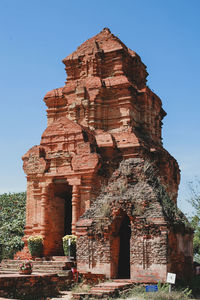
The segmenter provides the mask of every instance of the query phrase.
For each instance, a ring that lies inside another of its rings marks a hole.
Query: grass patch
[[[76,283],[78,284],[74,284],[71,289],[71,292],[74,293],[85,293],[89,292],[89,291],[91,288],[91,286],[87,284],[81,283]]]
[[[133,288],[126,292],[121,292],[120,297],[116,298],[121,300],[124,299],[128,299],[141,300],[145,299],[152,300],[184,300],[191,299],[191,295],[192,291],[188,288],[176,290],[172,291],[169,295],[169,286],[170,285],[166,284],[163,285],[159,283],[158,286],[158,292],[146,292],[145,290],[145,286],[143,285],[137,285],[133,287]],[[113,298],[109,298],[110,300]]]
[[[120,300],[124,299],[141,300],[189,300],[194,299],[193,295],[192,294],[192,290],[184,284],[180,284],[180,283],[175,286],[172,287],[172,291],[173,292],[169,293],[169,284],[165,283],[166,284],[158,283],[158,292],[146,292],[145,289],[145,285],[143,284],[137,284],[127,291],[122,292],[121,291],[119,296],[115,298],[111,297],[105,299],[109,300],[113,299]],[[92,286],[87,284],[81,283],[77,284],[76,284],[71,288],[72,293],[88,293],[90,290]],[[197,281],[193,284],[196,286]]]

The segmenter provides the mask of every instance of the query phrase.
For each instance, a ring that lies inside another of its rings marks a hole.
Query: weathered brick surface
[[[58,294],[59,282],[59,277],[56,275],[14,275],[8,274],[10,275],[0,275],[0,296],[8,298],[25,299],[32,297],[32,299],[39,299],[45,296],[52,296]]]
[[[171,270],[175,258],[168,248],[170,244],[177,248],[177,257],[187,257],[186,248],[181,248],[181,242],[173,242],[176,223],[182,224],[178,234],[184,237],[185,223],[177,209],[176,204],[180,173],[177,161],[163,148],[161,134],[162,120],[165,115],[160,98],[150,90],[146,83],[147,71],[139,56],[127,47],[105,27],[100,33],[85,42],[74,52],[63,60],[67,74],[67,81],[63,87],[48,92],[44,98],[47,108],[48,125],[42,136],[40,145],[32,147],[23,157],[23,165],[27,178],[27,208],[26,212],[25,249],[16,256],[28,257],[27,236],[40,233],[44,238],[44,255],[62,255],[62,235],[71,232],[78,235],[77,259],[78,269],[104,274],[108,277],[117,277],[120,241],[119,233],[124,217],[128,216],[131,228],[130,249],[131,277],[135,276],[136,265],[140,265],[139,276],[144,273],[146,278],[152,274],[159,274],[161,269],[160,279],[164,279],[167,270]],[[191,232],[188,231],[188,238],[183,239],[188,246],[191,267]],[[153,165],[153,177],[149,165]]]
[[[172,272],[176,273],[178,277],[187,277],[192,276],[192,230],[187,227],[187,221],[183,214],[179,211],[176,205],[169,196],[160,181],[155,175],[156,171],[149,162],[145,162],[138,159],[131,158],[121,162],[118,169],[114,172],[107,185],[102,191],[96,200],[81,218],[77,224],[78,244],[80,238],[80,246],[77,251],[77,259],[82,268],[96,272],[96,266],[90,265],[87,262],[95,256],[94,262],[99,262],[107,277],[118,277],[119,241],[119,233],[120,227],[125,215],[128,215],[131,225],[130,252],[131,279],[141,282],[149,282],[161,281],[165,281],[167,272]],[[107,266],[107,261],[100,260],[102,253],[106,253],[108,259],[110,259],[110,270]],[[96,247],[88,247],[85,252],[83,245],[87,245],[87,238],[89,243],[92,243]],[[89,217],[93,222],[88,222]],[[84,228],[84,232],[80,231]]]

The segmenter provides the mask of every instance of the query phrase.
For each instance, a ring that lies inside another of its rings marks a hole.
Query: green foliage
[[[26,192],[20,193],[12,193],[7,194],[7,193],[0,195],[0,260],[8,258],[13,258],[15,253],[23,248],[24,244],[21,239],[24,233],[25,219],[25,214]]]
[[[76,243],[77,237],[74,235],[67,235],[62,238],[63,240],[63,246],[64,254],[67,256],[72,256],[76,257]],[[69,238],[70,240],[71,245],[69,246]],[[70,254],[69,252],[69,248],[70,246]]]
[[[193,246],[194,256],[194,260],[199,263],[200,263],[200,215],[196,215],[191,218],[191,224],[194,229],[194,233]]]
[[[192,227],[194,228],[193,251],[194,249],[194,260],[199,263],[200,263],[200,181],[197,177],[194,181],[189,183],[189,188],[191,193],[191,197],[189,201],[194,209],[195,209],[195,215],[190,219]]]
[[[43,253],[43,237],[40,235],[36,235],[34,236],[30,236],[28,239],[28,247],[31,254],[31,256],[36,257],[41,257]]]

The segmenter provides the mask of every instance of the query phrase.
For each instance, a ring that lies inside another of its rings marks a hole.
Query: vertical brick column
[[[79,215],[78,217],[79,197],[79,187],[76,185],[74,185],[72,191],[72,234],[75,234],[76,230],[76,223],[78,219]]]
[[[85,202],[85,210],[89,209],[90,207],[90,203],[91,205],[90,200],[91,190],[91,186],[87,186],[85,189],[85,193],[87,201],[86,199]]]
[[[40,221],[42,233],[44,233],[46,225],[46,211],[48,203],[47,204],[48,200],[48,187],[46,186],[42,188],[41,201],[41,208]]]
[[[29,230],[32,229],[33,225],[33,223],[31,219],[31,211],[33,210],[32,203],[33,203],[32,198],[31,190],[32,188],[32,184],[31,180],[27,177],[27,190],[26,207],[26,219],[25,234],[30,234]]]

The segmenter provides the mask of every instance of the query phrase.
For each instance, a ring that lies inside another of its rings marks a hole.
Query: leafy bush
[[[40,235],[36,235],[34,236],[30,236],[28,239],[28,247],[32,257],[41,257],[43,253],[43,237]]]
[[[190,199],[188,199],[194,210],[194,215],[190,218],[191,224],[194,229],[193,249],[194,253],[194,261],[200,263],[200,180],[199,178],[195,178],[193,182],[190,182],[188,183],[190,192]]]
[[[24,245],[23,241],[21,239],[24,234],[25,218],[25,213],[26,195],[25,191],[20,193],[5,193],[0,196],[0,261],[3,259],[13,258],[14,254],[22,249]]]
[[[62,238],[63,240],[63,246],[64,254],[67,256],[72,256],[76,257],[76,241],[77,237],[74,235],[67,235]],[[70,240],[71,245],[69,246],[69,238]],[[70,251],[69,253],[69,248],[70,246]]]

